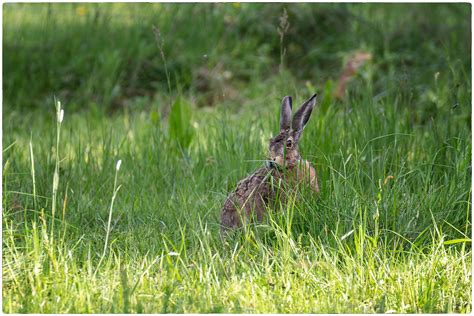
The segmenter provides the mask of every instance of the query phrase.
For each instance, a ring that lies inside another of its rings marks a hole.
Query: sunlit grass
[[[33,138],[37,208],[34,203],[29,140],[29,133],[18,125],[5,135],[4,143],[13,145],[4,151],[4,226],[3,307],[6,312],[394,312],[469,312],[471,308],[470,189],[469,161],[471,147],[467,127],[454,121],[451,130],[439,129],[438,139],[431,130],[445,123],[444,118],[414,129],[406,122],[410,117],[410,111],[397,112],[397,121],[390,121],[391,113],[375,118],[370,105],[354,102],[349,117],[333,107],[324,114],[317,108],[303,137],[301,152],[317,166],[322,190],[320,197],[303,190],[295,200],[281,210],[271,211],[263,225],[247,228],[224,242],[219,237],[218,216],[225,196],[244,175],[260,165],[266,153],[262,135],[271,135],[277,125],[278,104],[268,106],[269,120],[253,121],[251,108],[241,111],[238,121],[218,111],[196,114],[194,118],[200,127],[187,153],[175,150],[176,143],[168,139],[166,125],[157,124],[147,113],[122,114],[106,119],[101,115],[67,115],[62,124],[60,147],[60,181],[57,209],[64,209],[64,219],[57,210],[53,232],[50,196],[55,163],[54,112],[30,126],[37,136]],[[117,182],[121,189],[116,198],[110,229],[107,225],[117,159],[123,159]],[[349,120],[354,133],[349,133],[342,120]],[[102,253],[106,243],[109,251]]]
[[[49,14],[47,4],[30,19],[20,19],[31,14],[31,6],[6,5],[5,47],[7,71],[4,75],[3,144],[2,215],[3,239],[3,311],[7,313],[362,313],[470,313],[472,309],[471,222],[471,86],[467,55],[463,50],[462,33],[456,31],[463,6],[438,6],[424,15],[421,4],[407,11],[405,4],[384,9],[374,5],[318,6],[310,9],[308,4],[288,8],[290,28],[277,52],[287,49],[283,67],[275,67],[270,32],[277,38],[278,15],[262,20],[260,9],[272,13],[274,7],[243,5],[188,6],[184,8],[158,4],[136,7],[129,5],[59,5],[50,12],[55,19],[41,20]],[[263,164],[269,138],[277,131],[279,103],[284,95],[293,95],[295,107],[316,90],[322,98],[304,131],[300,145],[301,155],[316,167],[322,193],[316,195],[303,187],[285,205],[270,206],[263,223],[244,226],[223,241],[219,233],[219,213],[225,198],[239,180]],[[202,65],[203,54],[209,55],[210,70],[223,59],[235,73],[237,96],[200,107],[204,93],[195,90],[193,75]],[[331,86],[339,72],[332,63],[354,48],[354,43],[373,52],[374,58],[350,83],[346,100],[333,100]],[[300,60],[299,50],[307,44],[294,30],[305,29],[313,16],[326,23],[310,30],[326,32]],[[144,79],[154,95],[130,99],[113,111],[105,106],[127,88],[142,84]],[[17,38],[28,38],[27,44],[43,39],[49,60],[32,58],[28,50],[14,49]],[[155,83],[147,77],[124,75],[122,62],[131,56],[137,71],[154,63],[153,73],[164,75]],[[150,27],[156,23],[163,35],[174,30],[172,39],[164,37],[170,87]],[[92,32],[94,12],[122,13],[128,9],[125,21],[103,19],[101,32]],[[346,33],[331,29],[333,16],[338,23],[348,16],[352,28]],[[241,42],[240,32],[259,21],[259,33]],[[46,95],[61,95],[62,120],[57,111]],[[32,66],[41,81],[26,76]],[[105,45],[103,38],[121,39],[114,45]],[[68,13],[58,18],[54,13],[62,9]],[[440,27],[438,16],[449,16]],[[69,25],[58,31],[55,22]],[[130,19],[136,14],[147,19]],[[80,84],[69,81],[78,76]],[[442,53],[436,44],[443,43]]]

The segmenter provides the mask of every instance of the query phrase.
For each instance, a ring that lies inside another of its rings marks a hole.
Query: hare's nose
[[[275,160],[276,159],[272,158],[271,159],[266,161],[266,164],[268,168],[275,168],[276,162],[275,164]]]

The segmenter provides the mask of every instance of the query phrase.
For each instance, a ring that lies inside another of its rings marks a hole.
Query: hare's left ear
[[[283,98],[281,107],[280,120],[280,131],[290,130],[291,119],[292,107],[292,100],[291,96],[287,96]]]
[[[314,94],[313,96],[303,103],[303,104],[298,110],[295,114],[293,119],[292,126],[293,131],[295,131],[301,133],[304,127],[308,121],[311,115],[313,109],[316,103],[316,100],[317,94]]]

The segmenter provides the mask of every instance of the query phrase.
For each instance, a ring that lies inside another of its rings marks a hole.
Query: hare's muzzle
[[[267,168],[271,168],[272,169],[276,167],[276,164],[274,160],[267,160],[266,159],[265,164]]]
[[[278,156],[277,158],[265,160],[267,161],[265,163],[267,168],[275,169],[279,169],[284,166],[283,165],[281,159],[280,160]]]

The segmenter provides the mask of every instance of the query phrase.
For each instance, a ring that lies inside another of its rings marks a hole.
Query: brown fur
[[[305,160],[301,160],[296,170],[296,176],[297,182],[298,184],[309,185],[312,190],[316,193],[319,193],[319,186],[316,171],[309,161]]]
[[[221,224],[223,228],[236,228],[241,226],[245,220],[252,216],[252,211],[254,211],[255,218],[259,221],[263,220],[265,206],[275,198],[275,193],[271,186],[271,176],[274,179],[279,179],[278,170],[264,167],[257,170],[252,174],[239,182],[236,189],[227,198],[221,213]]]

